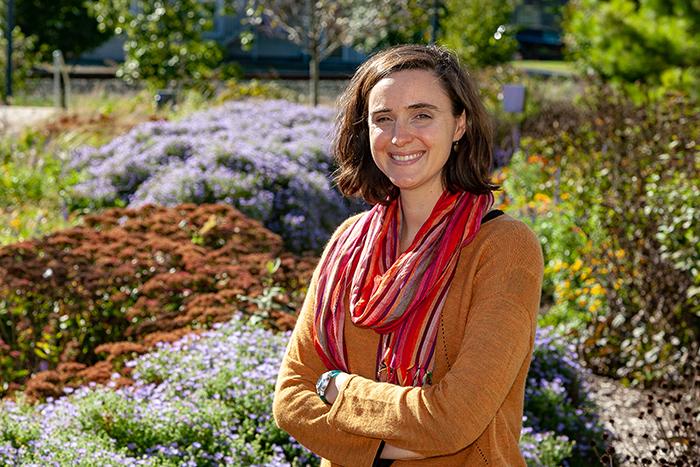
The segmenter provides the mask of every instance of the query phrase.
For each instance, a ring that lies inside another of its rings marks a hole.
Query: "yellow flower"
[[[600,308],[601,304],[602,304],[600,300],[596,300],[589,306],[589,310],[592,312],[595,312]]]
[[[558,272],[561,271],[565,266],[566,268],[566,263],[564,263],[560,260],[558,260],[551,266],[551,270],[554,272]]]
[[[11,227],[15,229],[15,230],[19,230],[21,226],[21,221],[18,217],[14,217],[9,223]]]
[[[572,265],[571,266],[571,270],[574,272],[578,272],[576,271],[580,270],[583,265],[582,261],[581,261],[578,257]]]
[[[561,200],[567,201],[570,197],[569,193],[562,193],[560,196]]]
[[[619,249],[615,251],[615,254],[616,258],[621,259],[625,257],[625,252],[623,249]]]
[[[539,155],[530,155],[527,160],[528,163],[531,164],[537,163],[541,164],[544,163],[544,159]]]
[[[536,193],[534,196],[534,200],[540,202],[545,203],[549,203],[551,200],[551,198],[547,195],[543,193]]]

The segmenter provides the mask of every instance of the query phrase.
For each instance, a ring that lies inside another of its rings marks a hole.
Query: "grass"
[[[195,93],[187,93],[178,106],[157,111],[149,93],[142,91],[125,94],[117,94],[98,90],[87,94],[73,96],[70,109],[38,125],[21,130],[19,134],[0,135],[0,246],[47,234],[74,224],[80,213],[69,213],[65,210],[67,189],[79,180],[78,174],[64,173],[63,167],[74,149],[83,145],[99,146],[126,132],[134,126],[150,120],[175,119],[209,105],[209,101]],[[39,98],[19,100],[23,104],[40,105]]]
[[[511,63],[514,68],[525,71],[550,73],[565,76],[573,76],[577,74],[577,72],[573,64],[569,62],[561,61],[528,60],[527,60],[518,60],[511,62]]]

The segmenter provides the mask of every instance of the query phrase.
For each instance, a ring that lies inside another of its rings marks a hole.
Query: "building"
[[[561,23],[563,10],[568,0],[522,0],[515,10],[513,23],[517,30],[516,38],[519,44],[519,51],[522,57],[528,59],[560,59],[562,55],[563,44]]]
[[[207,36],[223,44],[227,52],[227,59],[239,63],[248,77],[307,78],[309,58],[298,46],[283,38],[270,37],[253,29],[248,30],[255,36],[250,50],[242,49],[239,36],[246,28],[241,22],[241,16],[224,16],[220,15],[215,18],[215,28]],[[544,59],[561,58],[562,51],[561,12],[568,0],[522,0],[514,12],[513,23],[518,31],[516,37],[520,45],[519,52],[523,58],[537,58]],[[336,78],[349,77],[364,59],[366,55],[350,47],[342,47],[320,63],[321,78]],[[123,38],[114,37],[106,43],[81,57],[81,64],[91,64],[117,63],[123,60]],[[219,0],[222,7],[224,0]]]

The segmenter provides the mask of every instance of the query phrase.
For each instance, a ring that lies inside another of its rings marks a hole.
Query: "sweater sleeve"
[[[278,375],[273,403],[273,416],[279,427],[290,434],[303,445],[315,453],[337,464],[348,466],[372,466],[381,442],[380,439],[346,432],[332,426],[328,419],[329,406],[320,399],[315,390],[315,384],[319,376],[327,370],[318,355],[314,346],[312,333],[316,287],[319,271],[318,267],[312,279]],[[349,225],[353,217],[338,228],[336,235]]]
[[[388,443],[430,457],[455,453],[473,443],[493,419],[513,385],[518,374],[528,362],[527,358],[533,345],[535,321],[540,299],[543,264],[541,248],[537,239],[530,229],[522,223],[512,222],[484,248],[473,282],[472,295],[465,332],[457,359],[444,377],[436,385],[425,387],[405,387],[372,381],[357,375],[352,376],[331,408],[328,419],[332,427],[354,435],[383,439]]]

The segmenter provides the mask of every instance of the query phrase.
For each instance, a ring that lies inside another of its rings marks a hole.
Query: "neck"
[[[399,242],[400,252],[404,252],[410,245],[418,232],[430,215],[442,192],[436,193],[414,193],[402,191],[399,199],[402,211],[401,220],[401,229]]]

